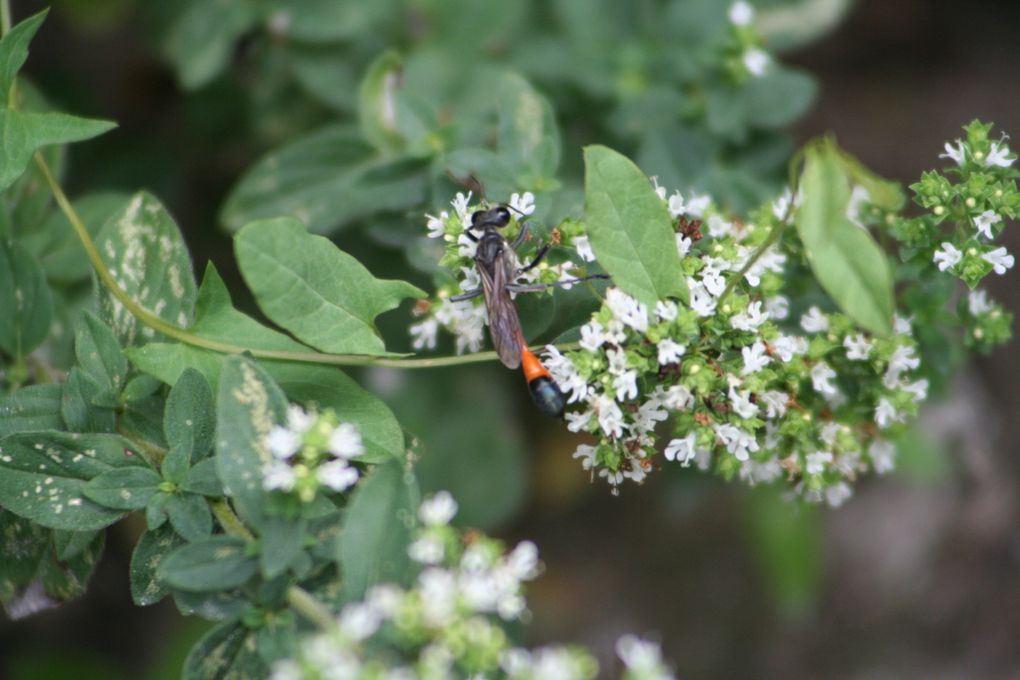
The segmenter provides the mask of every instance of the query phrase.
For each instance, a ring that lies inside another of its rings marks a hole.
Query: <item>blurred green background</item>
[[[590,644],[611,670],[612,641],[625,630],[657,635],[681,678],[1006,678],[1020,675],[1020,461],[1016,455],[1018,354],[1009,348],[978,360],[952,383],[943,401],[927,406],[893,476],[862,481],[853,500],[839,510],[805,509],[784,503],[778,490],[730,485],[689,470],[667,469],[614,499],[569,457],[579,439],[534,414],[519,377],[492,365],[427,372],[363,371],[356,376],[389,403],[404,426],[425,444],[418,474],[425,491],[447,488],[461,501],[461,521],[512,540],[536,540],[548,569],[529,591],[534,618],[527,642],[574,641]],[[583,21],[585,3],[505,3],[480,29],[461,3],[408,3],[421,9],[374,16],[353,12],[343,34],[323,36],[321,25],[291,26],[304,40],[289,42],[225,14],[209,33],[180,29],[182,15],[201,3],[136,0],[65,0],[57,2],[32,47],[26,73],[56,105],[73,112],[118,120],[119,131],[70,150],[66,183],[72,195],[100,189],[152,189],[175,215],[197,263],[212,259],[249,312],[219,212],[242,174],[264,153],[334,120],[351,119],[361,70],[387,46],[427,53],[429,29],[415,23],[426,15],[463,37],[466,54],[482,47],[495,64],[507,60],[525,73],[551,102],[562,126],[564,176],[577,176],[580,143],[612,143],[659,173],[665,184],[718,188],[733,206],[749,205],[780,185],[783,159],[795,144],[828,130],[876,172],[907,183],[935,164],[943,142],[960,135],[959,126],[977,116],[1020,135],[1020,53],[1015,48],[1020,6],[1006,0],[969,2],[859,0],[830,32],[806,38],[777,32],[769,46],[791,46],[778,58],[818,79],[816,103],[786,136],[784,120],[745,128],[707,117],[701,128],[648,119],[656,101],[673,96],[643,60],[702,39],[696,32],[662,32],[643,43],[639,20],[629,42],[610,41]],[[179,617],[170,602],[140,611],[129,599],[126,567],[140,527],[138,519],[111,528],[102,562],[84,598],[21,622],[0,621],[0,679],[176,678],[184,655],[207,624]],[[380,276],[407,278],[428,288],[428,271],[415,271],[416,252],[391,245],[425,229],[418,213],[393,211],[361,229],[338,231],[334,238]],[[608,23],[675,6],[724,16],[725,2],[606,2]],[[562,40],[590,47],[573,53],[588,67],[588,81],[566,79],[544,55]],[[992,295],[1020,310],[1016,283],[1008,276],[990,281]],[[405,309],[381,324],[393,347],[405,346]],[[841,6],[834,0],[795,4],[794,26],[811,11]],[[13,1],[16,21],[39,9],[41,2]],[[667,164],[655,152],[672,144],[689,152]],[[696,81],[699,64],[677,65],[676,80]],[[467,94],[486,97],[484,80],[470,82]],[[1007,229],[1004,243],[1015,253],[1020,240]],[[614,81],[596,68],[611,63]]]

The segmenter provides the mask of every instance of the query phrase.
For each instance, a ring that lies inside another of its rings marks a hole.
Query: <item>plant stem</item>
[[[297,585],[287,588],[287,598],[290,605],[309,621],[315,624],[324,631],[334,630],[337,624],[334,616],[327,606],[314,597],[311,593]]]
[[[9,0],[0,0],[0,37],[7,34],[11,30],[12,26],[11,12],[10,11]]]
[[[491,361],[498,358],[497,352],[492,351],[456,356],[419,358],[382,357],[372,355],[340,354],[256,349],[203,337],[168,322],[138,303],[115,280],[100,255],[86,227],[55,179],[41,153],[36,152],[35,159],[60,208],[71,224],[83,246],[92,265],[103,284],[120,303],[143,324],[162,334],[187,344],[222,353],[235,354],[249,352],[254,358],[348,366],[372,366],[409,369],[442,367]],[[577,345],[563,345],[560,349],[574,349]]]
[[[253,540],[254,536],[251,532],[242,522],[233,511],[228,502],[224,498],[219,500],[209,501],[210,508],[224,530],[228,534],[249,541]]]

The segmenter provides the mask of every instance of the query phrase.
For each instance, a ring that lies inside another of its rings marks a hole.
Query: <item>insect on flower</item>
[[[517,284],[518,277],[539,265],[550,249],[550,244],[543,245],[529,264],[519,268],[513,251],[528,237],[529,225],[521,214],[520,230],[513,242],[508,242],[501,232],[511,221],[511,205],[501,204],[475,212],[471,216],[471,223],[465,232],[468,238],[478,244],[474,258],[481,283],[479,288],[451,298],[452,302],[484,295],[489,320],[490,336],[502,363],[513,370],[521,365],[533,400],[541,412],[551,417],[562,417],[566,400],[560,388],[535,354],[530,351],[524,338],[516,307],[510,293],[536,292],[559,286],[571,285],[592,279],[606,279],[608,275],[598,274],[546,284]]]

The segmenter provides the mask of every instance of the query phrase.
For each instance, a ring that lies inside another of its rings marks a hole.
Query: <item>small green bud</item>
[[[972,197],[968,197],[965,201],[966,206],[969,208],[974,208],[976,205],[976,200]]]

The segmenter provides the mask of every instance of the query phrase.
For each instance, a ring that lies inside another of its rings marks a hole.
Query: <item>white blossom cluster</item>
[[[423,502],[419,510],[420,527],[409,555],[423,566],[414,585],[408,589],[389,584],[372,587],[363,600],[344,606],[333,628],[302,640],[297,658],[279,661],[272,667],[271,680],[318,680],[325,678],[352,680],[476,679],[541,680],[587,680],[596,676],[599,667],[590,653],[580,647],[550,646],[530,650],[513,645],[499,622],[521,620],[527,612],[522,587],[541,571],[535,544],[523,542],[506,554],[500,542],[474,533],[467,538],[449,525],[458,507],[449,493],[441,492]],[[622,677],[631,680],[671,680],[673,676],[663,662],[659,646],[631,635],[620,639],[616,648],[626,670]]]
[[[597,443],[579,445],[574,455],[586,469],[616,488],[626,480],[641,483],[654,468],[661,422],[670,420],[673,436],[663,445],[666,463],[717,470],[728,477],[737,476],[751,484],[786,479],[801,498],[838,505],[851,495],[851,483],[869,468],[881,473],[891,469],[894,450],[884,436],[906,420],[927,395],[927,381],[912,377],[919,366],[908,320],[897,317],[893,337],[878,339],[858,330],[846,316],[810,307],[796,321],[790,318],[791,302],[781,293],[789,254],[781,243],[766,248],[736,281],[770,229],[789,209],[790,194],[757,214],[759,225],[728,220],[706,196],[667,194],[656,183],[656,190],[678,225],[676,242],[690,294],[688,304],[675,299],[658,300],[652,309],[617,288],[608,289],[603,306],[581,330],[579,349],[562,353],[553,345],[546,348],[544,361],[573,406],[566,415],[569,430],[596,435]],[[697,234],[679,227],[701,222]],[[723,297],[731,281],[734,289]]]
[[[263,442],[264,448],[271,457],[262,467],[262,486],[265,490],[296,494],[304,502],[310,502],[322,486],[337,492],[345,491],[356,483],[360,474],[350,461],[365,452],[359,431],[353,424],[338,422],[335,414],[328,410],[322,413],[306,411],[293,403],[288,407],[286,425],[273,425]]]
[[[454,336],[456,353],[478,352],[485,343],[485,329],[488,319],[484,301],[480,296],[469,300],[453,301],[449,298],[480,288],[481,282],[473,259],[477,244],[467,236],[473,212],[483,207],[471,204],[472,194],[458,193],[452,202],[452,211],[443,211],[437,216],[427,215],[427,229],[429,238],[442,238],[448,244],[441,264],[458,275],[456,286],[441,286],[437,292],[437,301],[417,312],[419,319],[409,327],[413,350],[432,349],[436,347],[438,332],[441,327]],[[519,276],[515,283],[551,283],[570,280],[583,275],[584,271],[574,262],[568,260],[551,265],[546,261]],[[516,235],[522,221],[535,212],[535,196],[530,192],[512,194],[509,204],[514,222],[504,230],[504,234],[511,242]],[[595,261],[586,236],[580,234],[575,238],[560,232],[558,245],[573,247],[582,262]]]

